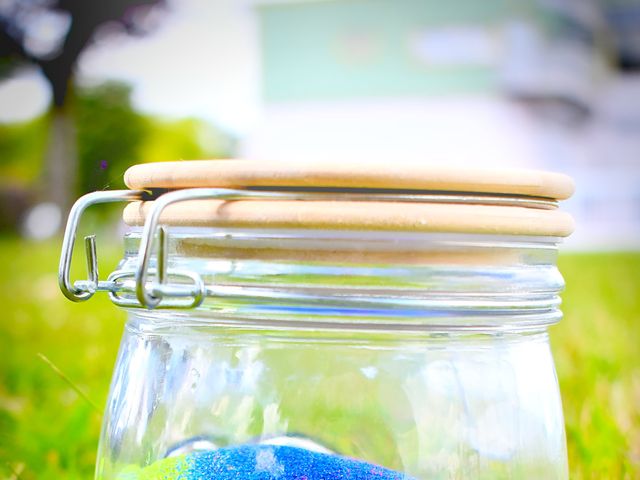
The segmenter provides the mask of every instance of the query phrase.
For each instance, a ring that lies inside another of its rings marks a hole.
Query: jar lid
[[[206,160],[142,164],[131,167],[125,174],[125,183],[132,189],[143,189],[232,188],[254,193],[255,198],[189,200],[167,206],[162,212],[161,221],[169,225],[336,229],[343,230],[386,230],[558,236],[567,236],[573,231],[573,221],[569,215],[557,209],[557,200],[568,198],[574,191],[573,181],[565,175],[535,170],[510,170],[466,169],[430,166],[400,168],[392,164],[385,165],[357,163],[345,164],[328,163],[300,164],[243,160]],[[154,201],[132,202],[125,208],[124,219],[128,225],[142,225]],[[278,195],[270,198],[267,191]]]
[[[85,301],[98,291],[107,291],[116,304],[129,307],[193,308],[218,290],[206,283],[200,271],[180,263],[170,264],[170,249],[199,257],[265,259],[323,262],[346,261],[350,264],[388,263],[417,264],[511,264],[516,261],[509,252],[493,252],[493,247],[470,251],[456,249],[449,251],[449,242],[431,244],[428,239],[451,234],[489,234],[514,235],[516,243],[529,241],[556,244],[558,237],[569,235],[574,227],[571,217],[557,209],[557,200],[568,198],[573,191],[573,181],[564,175],[540,171],[465,169],[429,166],[402,168],[393,164],[300,164],[231,160],[212,160],[135,165],[125,173],[125,180],[131,190],[102,191],[90,193],[78,199],[71,210],[65,231],[59,268],[59,284],[65,296],[74,301]],[[70,267],[79,220],[86,208],[96,203],[128,201],[123,217],[129,225],[142,225],[133,268],[123,267],[111,273],[105,282],[99,279],[95,235],[85,237],[88,279],[74,282],[70,278]],[[160,224],[193,227],[223,227],[222,231],[214,229],[170,230]],[[472,244],[483,240],[467,235]],[[254,230],[234,230],[228,226]]]
[[[574,184],[570,177],[563,174],[544,171],[519,169],[490,169],[437,166],[420,166],[400,167],[391,159],[389,164],[351,163],[305,163],[273,162],[250,160],[200,160],[141,164],[130,167],[124,175],[125,184],[131,189],[151,189],[156,188],[177,189],[199,187],[222,187],[226,188],[273,187],[374,189],[505,194],[539,197],[560,200],[568,199],[574,193]]]

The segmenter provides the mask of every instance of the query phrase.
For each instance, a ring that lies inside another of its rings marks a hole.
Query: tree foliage
[[[233,145],[228,137],[211,125],[201,120],[191,118],[175,120],[163,119],[141,114],[134,110],[131,103],[131,88],[126,83],[108,82],[95,87],[77,89],[73,105],[77,123],[78,165],[78,195],[95,190],[124,188],[123,175],[127,168],[135,163],[184,159],[213,158],[229,155]]]
[[[15,187],[28,186],[36,180],[42,168],[43,157],[46,146],[48,123],[47,118],[39,117],[29,121],[12,124],[0,124],[0,165],[0,188],[11,185]]]
[[[122,180],[124,171],[131,165],[137,162],[139,149],[148,132],[146,120],[132,108],[130,98],[132,89],[124,83],[109,82],[96,87],[78,90],[74,103],[78,141],[78,193],[81,194],[96,190],[124,187]]]
[[[163,4],[163,0],[112,0],[95,2],[84,0],[7,0],[0,3],[0,58],[4,59],[0,64],[0,75],[24,63],[36,64],[52,86],[54,106],[62,107],[66,101],[72,76],[77,59],[92,39],[98,27],[108,22],[115,22],[131,34],[144,34],[149,28],[151,23],[145,20],[145,11],[155,5]],[[44,24],[48,25],[50,34],[42,35],[43,29],[38,27]]]

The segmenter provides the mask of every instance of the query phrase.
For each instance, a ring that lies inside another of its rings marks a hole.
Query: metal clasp
[[[168,233],[165,227],[159,225],[161,213],[171,204],[183,201],[202,199],[223,199],[227,200],[253,198],[296,198],[296,194],[267,191],[252,191],[215,188],[194,188],[174,191],[162,195],[155,200],[146,219],[141,236],[138,254],[138,262],[135,271],[114,271],[105,282],[99,280],[95,235],[85,237],[87,261],[88,279],[71,283],[70,278],[70,267],[79,220],[86,209],[93,204],[111,202],[141,200],[149,193],[143,190],[104,191],[91,193],[83,196],[72,207],[65,231],[59,268],[59,285],[65,296],[75,302],[88,300],[97,291],[108,291],[112,301],[118,305],[127,307],[166,308],[195,308],[202,303],[207,294],[207,288],[200,275],[195,272],[168,268]],[[153,248],[156,238],[158,243],[156,268],[150,267]],[[181,282],[169,283],[170,278],[188,280],[188,283]],[[149,281],[150,275],[155,275],[156,281]],[[166,297],[174,297],[172,301],[162,301]],[[135,299],[126,293],[135,293]]]
[[[168,275],[166,266],[167,238],[166,232],[162,226],[157,236],[156,233],[162,212],[171,204],[189,200],[208,199],[227,199],[266,198],[273,199],[274,197],[291,198],[292,194],[261,191],[252,191],[215,188],[194,188],[168,192],[156,199],[147,216],[141,237],[138,255],[138,263],[135,275],[135,291],[137,299],[142,306],[152,309],[159,305],[167,289],[162,287]],[[186,272],[194,281],[193,287],[200,287],[200,292],[192,291],[193,302],[191,306],[196,307],[203,301],[206,295],[206,287],[200,278],[192,272]],[[158,237],[158,265],[156,271],[158,283],[147,286],[148,277],[151,272],[149,267],[154,241]]]
[[[154,283],[149,286],[153,295],[163,297],[161,307],[167,309],[187,309],[194,308],[200,305],[204,299],[206,288],[202,279],[197,273],[185,270],[169,269],[165,274],[169,277],[175,279],[186,279],[190,283],[177,283],[173,284],[159,283]],[[113,283],[116,288],[109,292],[109,296],[112,302],[118,306],[134,308],[142,306],[135,296],[135,272],[131,271],[117,270],[110,275],[108,281]],[[171,301],[166,301],[166,297],[172,297]],[[151,273],[157,273],[152,270]]]
[[[78,227],[81,216],[88,207],[94,204],[138,200],[142,199],[146,192],[142,190],[116,190],[112,191],[102,191],[89,193],[77,200],[70,211],[64,235],[58,274],[58,283],[63,294],[69,299],[76,302],[85,301],[92,297],[95,292],[101,290],[111,291],[111,287],[108,282],[99,282],[99,275],[95,235],[85,236],[85,242],[88,276],[88,280],[71,283],[70,276],[71,261]]]

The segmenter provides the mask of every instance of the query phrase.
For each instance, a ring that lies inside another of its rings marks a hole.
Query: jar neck
[[[181,323],[187,318],[197,322],[272,324],[300,328],[360,328],[486,331],[540,329],[561,319],[559,294],[565,284],[556,266],[558,238],[402,232],[221,229],[207,228],[172,228],[170,237],[168,263],[170,271],[190,271],[198,274],[206,284],[206,299],[198,308],[170,314]],[[126,252],[120,270],[135,269],[140,233],[133,229],[126,237]]]

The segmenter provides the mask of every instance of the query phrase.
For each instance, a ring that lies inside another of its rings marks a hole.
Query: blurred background
[[[57,290],[56,273],[63,224],[70,206],[79,195],[95,190],[123,188],[122,175],[134,163],[184,159],[240,157],[302,161],[353,159],[394,163],[403,168],[432,163],[548,169],[570,174],[577,183],[577,194],[562,207],[574,214],[578,228],[564,245],[560,264],[566,279],[565,318],[551,333],[564,400],[572,478],[640,478],[640,213],[640,0],[447,0],[113,0],[105,3],[76,0],[0,0],[0,301],[4,308],[0,329],[0,478],[86,478],[92,475],[100,417],[122,327],[122,313],[102,299],[79,305],[68,304]],[[85,220],[84,231],[97,233],[102,269],[117,264],[121,234],[118,207],[97,209]]]

